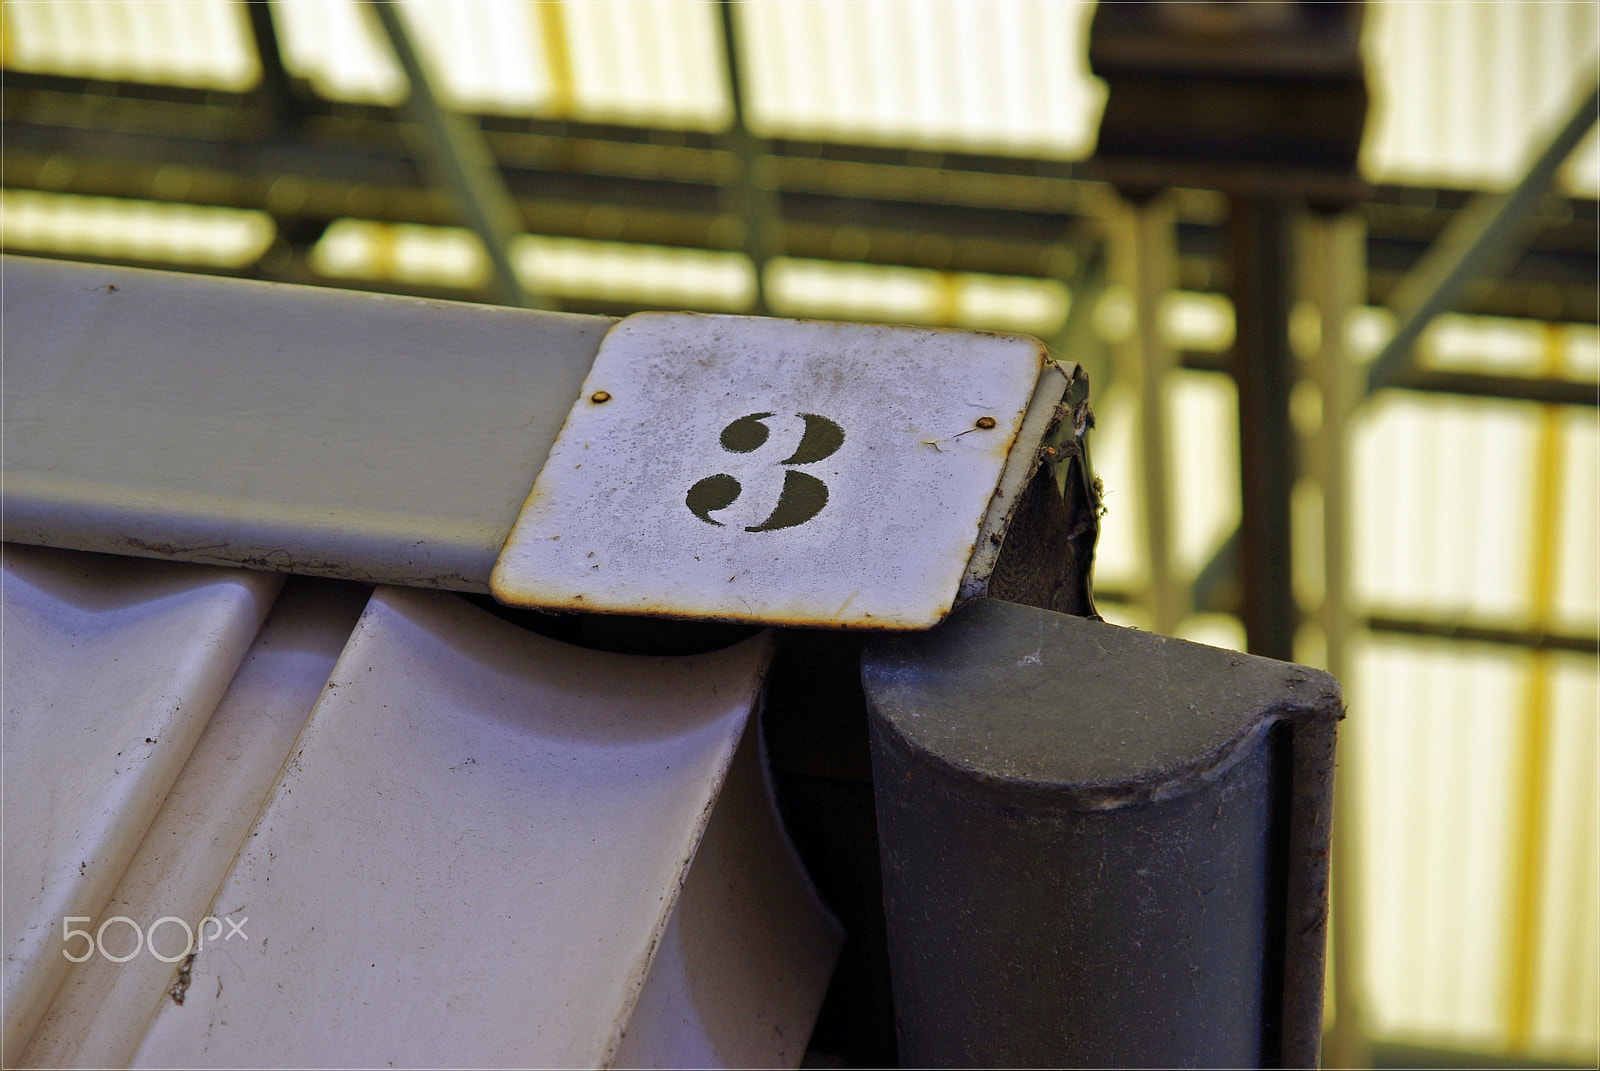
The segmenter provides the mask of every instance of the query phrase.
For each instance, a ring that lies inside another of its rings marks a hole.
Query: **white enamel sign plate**
[[[550,609],[858,628],[911,629],[932,627],[948,612],[1047,356],[1034,338],[946,330],[687,314],[640,314],[613,327],[495,565],[491,590],[505,603]]]

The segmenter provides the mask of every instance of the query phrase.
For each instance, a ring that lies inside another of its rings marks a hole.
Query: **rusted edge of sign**
[[[1029,482],[1045,459],[1046,437],[1060,425],[1065,415],[1062,404],[1071,382],[1069,375],[1060,365],[1052,363],[1042,373],[982,523],[956,599],[957,604],[986,594],[989,578],[999,557],[1011,522]]]
[[[1101,511],[1101,485],[1093,471],[1088,439],[1094,424],[1087,376],[1079,366],[1056,365],[1067,380],[1066,391],[1054,408],[1046,432],[1035,448],[1031,465],[1023,465],[1024,454],[1017,454],[1017,472],[1027,474],[1008,514],[996,557],[983,579],[983,590],[968,589],[963,601],[980,596],[1038,607],[1072,615],[1099,618],[1092,600],[1092,575]]]

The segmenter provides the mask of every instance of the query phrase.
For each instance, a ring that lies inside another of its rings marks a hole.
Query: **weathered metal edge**
[[[1316,703],[1292,707],[1266,702],[1240,716],[1247,724],[1206,754],[1181,767],[1152,770],[1148,775],[1111,782],[1089,782],[1074,784],[1000,776],[956,762],[912,740],[886,717],[882,719],[886,742],[968,786],[974,792],[994,795],[996,799],[1021,794],[1036,797],[1061,810],[1106,811],[1139,804],[1158,803],[1183,797],[1227,775],[1277,724],[1286,723],[1297,732],[1300,726],[1338,718],[1322,694]],[[869,706],[877,707],[870,685],[867,689]]]
[[[1277,663],[1294,671],[1294,683],[1308,685],[1304,695],[1266,695],[1235,713],[1237,728],[1206,752],[1174,765],[1155,767],[1139,775],[1114,780],[1069,782],[1000,775],[950,758],[911,738],[891,717],[881,717],[885,730],[885,741],[980,792],[1011,797],[1018,793],[1038,797],[1057,808],[1096,811],[1179,798],[1225,775],[1261,739],[1280,723],[1288,724],[1297,737],[1316,726],[1334,727],[1344,716],[1342,692],[1336,679],[1324,672],[1290,663]],[[882,711],[887,687],[880,670],[873,668],[884,648],[863,650],[862,683],[869,708]],[[898,644],[914,639],[904,634],[886,635],[878,643]],[[1152,639],[1167,643],[1191,644],[1185,640],[1151,635]],[[1123,627],[1096,621],[1094,627],[1119,630]],[[1248,655],[1239,657],[1264,662],[1271,661]]]
[[[955,605],[985,595],[1008,528],[1029,481],[1044,459],[1047,436],[1061,418],[1060,405],[1071,385],[1076,366],[1067,371],[1055,363],[1049,363],[1041,374],[1002,471],[1000,480],[980,525],[973,551],[959,585]]]

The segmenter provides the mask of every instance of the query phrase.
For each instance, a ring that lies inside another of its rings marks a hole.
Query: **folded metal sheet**
[[[212,939],[228,931],[203,921],[216,894],[362,610],[370,590],[362,585],[292,577],[275,604],[102,913],[134,919],[164,959],[146,951],[123,963],[96,955],[73,967],[42,1019],[21,1061],[27,1067],[126,1067],[159,1003],[183,995],[174,980],[188,937],[203,929]],[[154,929],[157,920],[169,916],[180,919],[187,929],[173,922]],[[135,571],[146,564],[126,562]]]
[[[5,547],[0,604],[4,646],[3,840],[5,845],[3,935],[4,1065],[14,1067],[47,1004],[71,966],[63,951],[82,956],[88,937],[62,943],[67,928],[89,931],[111,946],[133,939],[132,929],[120,922],[103,929],[107,899],[140,843],[255,635],[282,581],[270,574],[85,555],[35,547]]]
[[[525,632],[446,594],[383,587],[373,596],[211,910],[246,936],[209,944],[188,964],[184,1002],[163,998],[133,1061],[136,1066],[599,1066],[632,1051],[677,1063],[795,1064],[822,996],[839,937],[786,854],[753,768],[754,742],[747,733],[772,646],[765,634],[723,651],[683,658],[647,658],[581,650]],[[733,808],[715,806],[726,778]],[[690,867],[703,853],[710,869],[702,876]]]
[[[819,909],[815,894],[779,823],[765,776],[758,733],[752,724],[743,737],[612,1063],[615,1067],[799,1067],[843,939],[843,930]]]
[[[612,320],[172,273],[6,257],[0,260],[0,297],[6,325],[3,407],[4,538],[8,541],[462,590],[486,590],[490,569]]]

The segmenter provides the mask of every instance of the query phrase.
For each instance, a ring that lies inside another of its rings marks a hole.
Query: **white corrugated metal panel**
[[[248,945],[210,946],[194,960],[188,1000],[163,1003],[135,1059],[135,1066],[326,1066],[332,1064],[598,1066],[616,1054],[757,695],[772,641],[765,636],[711,655],[653,660],[576,649],[519,630],[448,595],[381,588],[367,607],[216,902],[216,913],[251,917]],[[827,978],[829,940],[814,929],[798,946],[823,950],[788,966]],[[728,994],[749,1013],[741,1027],[768,1033],[759,993]],[[798,1060],[795,1051],[756,1053],[758,1063]],[[806,1022],[790,1020],[791,1036],[804,1037]]]
[[[611,1058],[694,1066],[797,1066],[841,941],[790,851],[765,788],[751,716],[772,644],[766,634],[720,652],[683,658],[647,658],[582,650],[528,633],[446,594],[381,588],[346,640],[365,590],[297,578],[258,634],[277,576],[8,546],[6,586],[7,1047],[13,1066],[34,1024],[18,1017],[69,975],[27,1058],[28,1065],[102,1066],[127,1062],[173,1066],[438,1064],[596,1066]],[[70,806],[75,769],[94,780],[108,808]],[[59,953],[104,934],[87,961],[74,968]],[[62,916],[90,935],[63,942]],[[128,851],[102,851],[84,838],[119,841]],[[185,957],[183,928],[206,940]],[[29,865],[30,842],[49,865]]]
[[[133,858],[99,916],[125,915],[147,928],[156,920],[171,914],[192,930],[209,912],[214,894],[255,819],[367,599],[369,589],[357,585],[293,578],[287,583]],[[144,1033],[153,1008],[152,995],[163,996],[172,982],[173,964],[146,952],[123,964],[97,955],[76,966],[57,992],[21,1063],[30,1067],[126,1066]],[[160,929],[160,952],[167,958],[182,952],[181,927],[171,924]],[[132,938],[125,926],[106,935]]]
[[[282,579],[266,574],[83,555],[49,549],[7,546],[0,597],[4,618],[4,920],[4,1064],[14,1065],[51,996],[71,965],[63,955],[64,926],[101,925],[107,898],[133,856],[268,610]],[[109,931],[114,940],[129,937],[119,924]],[[66,949],[78,957],[84,947],[75,941]]]

